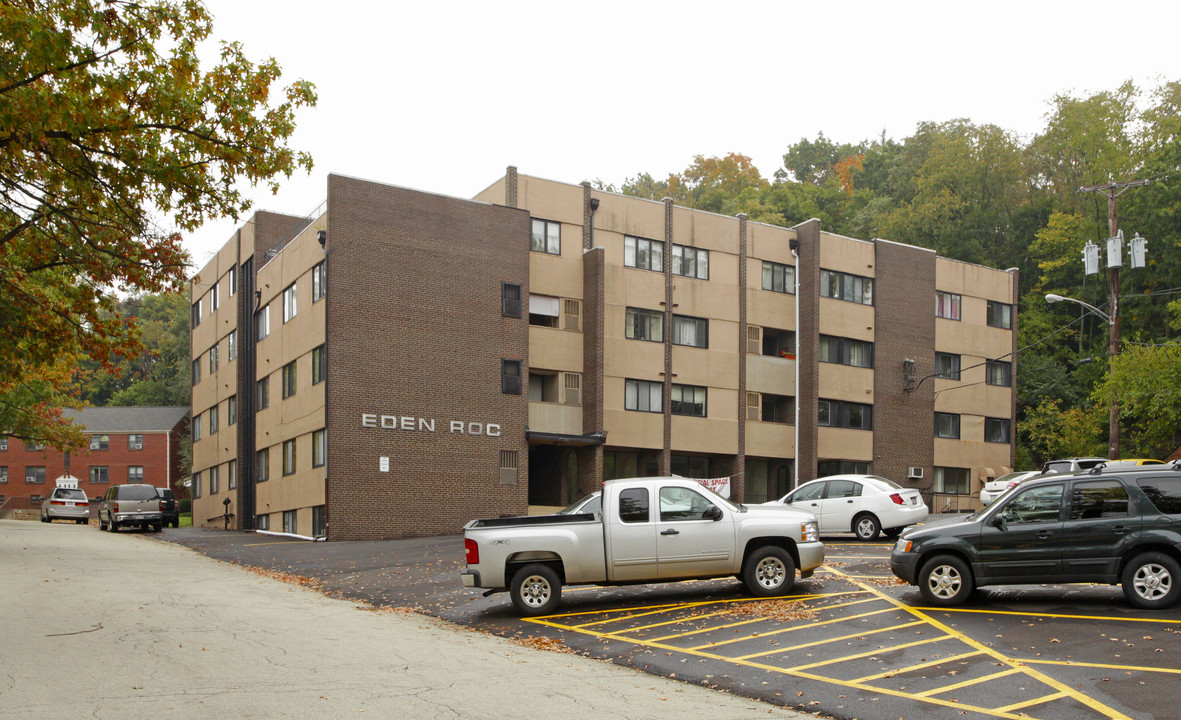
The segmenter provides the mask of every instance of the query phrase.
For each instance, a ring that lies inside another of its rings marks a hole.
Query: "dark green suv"
[[[941,518],[922,523],[905,532],[892,551],[891,568],[896,576],[919,588],[927,602],[945,607],[962,603],[974,588],[988,585],[1092,582],[1122,585],[1128,601],[1137,607],[1154,609],[1172,606],[1181,592],[1181,465],[1173,464],[1106,470],[1102,465],[1085,472],[1053,475],[1027,481],[976,515]]]

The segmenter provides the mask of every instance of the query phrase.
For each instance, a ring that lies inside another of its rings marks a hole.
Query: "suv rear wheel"
[[[1159,552],[1147,552],[1133,558],[1124,569],[1122,581],[1124,593],[1131,604],[1137,607],[1147,609],[1159,609],[1169,607],[1175,603],[1181,590],[1181,566],[1169,555]]]

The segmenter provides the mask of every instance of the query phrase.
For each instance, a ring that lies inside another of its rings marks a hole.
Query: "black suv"
[[[165,487],[156,487],[156,492],[160,500],[160,506],[163,518],[164,525],[175,528],[179,527],[179,506],[173,491],[169,488]]]
[[[920,524],[905,532],[896,544],[891,557],[891,571],[904,581],[918,586],[925,600],[933,605],[948,606],[962,603],[975,587],[1004,584],[1072,583],[1083,582],[1121,584],[1128,601],[1136,607],[1153,609],[1169,607],[1179,599],[1181,587],[1181,463],[1108,470],[1101,465],[1087,471],[1028,480],[978,514],[937,519]]]

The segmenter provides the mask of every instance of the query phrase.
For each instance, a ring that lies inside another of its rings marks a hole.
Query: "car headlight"
[[[904,538],[900,538],[896,543],[894,550],[895,552],[904,553],[912,552],[913,542]]]
[[[810,521],[801,523],[801,534],[805,542],[814,542],[818,540],[818,529],[816,521]]]

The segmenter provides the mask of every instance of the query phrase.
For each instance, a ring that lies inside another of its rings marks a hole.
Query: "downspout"
[[[793,489],[799,486],[798,478],[800,449],[799,447],[800,429],[800,370],[801,356],[799,351],[800,337],[800,272],[798,251],[799,243],[798,238],[794,238],[789,241],[789,248],[795,262],[794,282],[795,286],[795,319],[796,337],[794,378],[796,395],[794,409],[794,457],[792,477],[792,485]]]

